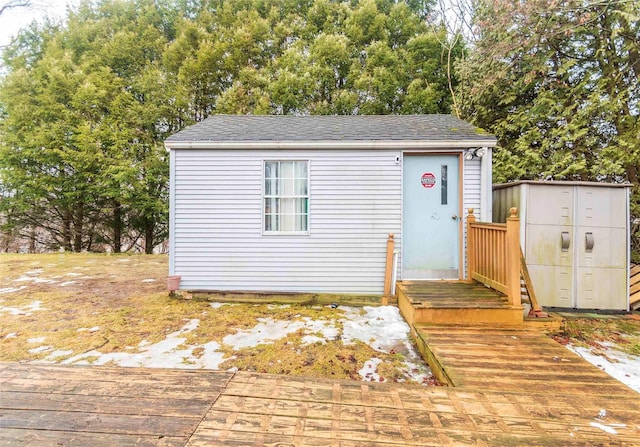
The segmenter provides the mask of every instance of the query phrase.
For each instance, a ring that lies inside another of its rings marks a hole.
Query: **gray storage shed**
[[[493,185],[493,222],[505,222],[510,207],[514,206],[518,208],[521,221],[521,244],[537,297],[542,306],[589,309],[628,310],[629,304],[629,197],[630,185],[587,182],[569,182],[551,181],[545,182],[521,181],[513,183]]]

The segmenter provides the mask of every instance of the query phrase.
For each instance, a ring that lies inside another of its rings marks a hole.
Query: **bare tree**
[[[0,16],[6,12],[13,9],[20,8],[29,8],[35,6],[34,0],[5,0],[0,3]]]
[[[473,14],[476,7],[477,0],[436,0],[428,22],[434,29],[434,34],[440,42],[443,52],[443,58],[446,62],[448,86],[452,101],[452,108],[456,116],[460,117],[460,109],[455,92],[453,81],[454,62],[452,57],[455,49],[465,43],[471,46],[475,37],[472,22]],[[442,36],[436,29],[444,27],[446,33]]]

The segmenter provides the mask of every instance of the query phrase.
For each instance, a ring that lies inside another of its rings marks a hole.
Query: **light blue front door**
[[[458,279],[460,258],[459,181],[459,157],[455,155],[405,155],[403,162],[403,220],[402,279]]]

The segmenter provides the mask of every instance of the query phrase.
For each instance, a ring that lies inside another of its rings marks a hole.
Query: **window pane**
[[[448,166],[446,165],[441,165],[441,204],[443,205],[447,205],[448,201]]]
[[[295,212],[299,214],[307,214],[308,212],[308,199],[296,199],[296,205]]]
[[[292,214],[294,211],[294,200],[296,199],[290,198],[280,198],[282,199],[278,199],[279,203],[279,207],[278,212],[281,214]]]
[[[277,214],[265,214],[265,230],[268,231],[277,231],[278,229],[278,218]]]
[[[308,227],[308,217],[305,213],[301,215],[297,215],[297,222],[296,231],[306,231]]]
[[[278,212],[278,201],[281,199],[273,198],[265,198],[265,214],[269,213],[270,214],[274,214]]]
[[[282,231],[294,231],[296,230],[295,225],[295,221],[294,217],[296,217],[292,214],[281,214],[280,217],[280,226],[279,230]]]
[[[265,178],[265,195],[268,196],[276,195],[277,193],[277,183],[276,179]]]
[[[285,179],[290,179],[294,178],[294,166],[295,162],[289,161],[282,161],[284,162],[280,162],[280,178]]]
[[[280,231],[285,232],[308,231],[308,225],[309,194],[308,175],[308,161],[265,161],[264,166],[264,231],[275,232]]]
[[[276,176],[277,162],[265,162],[265,179],[269,179],[277,177]]]
[[[294,194],[298,196],[305,196],[308,194],[307,189],[307,180],[305,179],[296,179],[295,182],[295,189]]]
[[[308,176],[308,171],[307,162],[296,162],[295,171],[295,177],[299,179],[306,179]]]

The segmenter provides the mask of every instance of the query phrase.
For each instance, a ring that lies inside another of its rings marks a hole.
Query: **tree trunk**
[[[154,236],[153,238],[155,226],[153,221],[149,219],[145,219],[145,254],[153,254],[154,242]]]
[[[76,207],[74,217],[74,235],[73,248],[75,252],[81,252],[82,248],[84,224],[84,203],[79,203]]]
[[[36,230],[34,226],[31,226],[29,234],[29,253],[34,254],[32,253],[36,253]]]
[[[66,251],[72,251],[71,236],[71,210],[67,208],[64,210],[63,225],[63,246]]]
[[[122,249],[122,241],[123,219],[123,212],[121,203],[117,201],[114,201],[113,216],[113,249],[114,253],[121,253]]]

